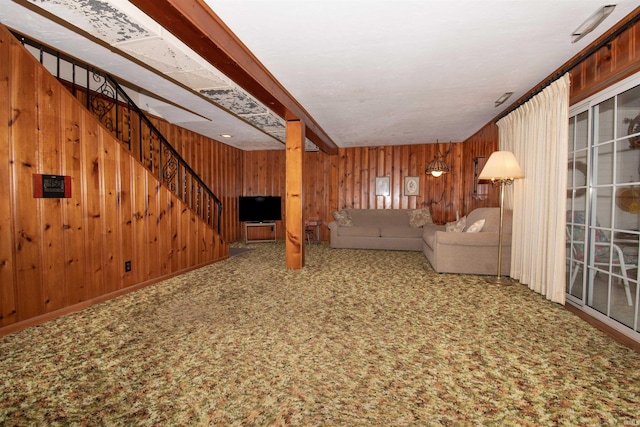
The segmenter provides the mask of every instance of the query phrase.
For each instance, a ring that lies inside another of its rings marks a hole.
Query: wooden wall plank
[[[409,170],[408,172],[409,176],[413,176],[418,177],[419,183],[419,187],[423,188],[425,177],[424,168],[421,167],[420,160],[421,162],[420,156],[422,151],[422,145],[416,145],[410,147],[409,162]],[[416,196],[410,196],[408,208],[420,208],[421,206],[422,200],[420,195]]]
[[[144,141],[138,115],[132,111],[128,114],[130,114],[130,129],[129,127],[131,152],[133,157],[144,164],[146,164],[147,160],[145,156],[146,151],[143,146],[144,145]]]
[[[119,243],[119,249],[121,253],[120,261],[121,283],[122,288],[127,288],[136,283],[135,276],[132,271],[125,271],[124,265],[127,261],[131,263],[135,256],[134,247],[134,218],[132,197],[134,193],[134,181],[133,169],[137,163],[122,146],[118,151],[118,193],[117,204],[120,242]]]
[[[362,153],[367,150],[366,149],[360,148],[353,150],[353,155],[349,157],[348,168],[345,173],[349,178],[351,188],[348,193],[352,194],[352,208],[360,208],[362,204],[361,198],[363,186],[361,180],[361,173],[360,173],[363,157]]]
[[[348,186],[345,180],[346,180],[345,173],[340,173],[336,176],[338,176],[337,188],[335,189],[338,195],[339,209],[347,207],[347,200],[346,189]],[[346,150],[339,149],[337,165],[337,171],[346,171],[347,154]]]
[[[633,35],[638,29],[637,25],[632,31],[624,32],[611,47],[612,60],[613,60],[612,68],[615,73],[616,69],[624,68],[633,61],[634,52],[634,48],[632,45],[634,42]]]
[[[46,312],[54,311],[65,306],[66,302],[64,260],[65,247],[63,238],[62,199],[39,199],[38,203],[41,214],[39,220],[39,227],[41,231],[42,275],[47,279],[43,281],[43,298]],[[62,175],[61,123],[59,119],[60,109],[60,91],[64,90],[55,82],[43,77],[43,72],[42,68],[36,68],[37,78],[38,110],[37,145],[38,169],[39,173],[57,175]]]
[[[409,197],[404,194],[404,178],[411,175],[409,173],[411,160],[410,153],[410,147],[406,145],[399,147],[398,158],[396,163],[397,167],[397,189],[398,207],[402,209],[407,209],[409,204]]]
[[[200,241],[200,230],[197,218],[191,210],[187,210],[188,219],[189,227],[187,252],[188,254],[188,263],[191,265],[198,265],[201,248]]]
[[[36,64],[29,58],[19,54],[13,54],[11,75],[20,74],[23,78],[18,84],[12,85],[10,97],[12,116],[7,120],[12,120],[11,132],[12,142],[10,155],[13,159],[15,166],[13,174],[14,209],[12,213],[15,225],[14,250],[16,263],[17,305],[17,320],[23,320],[44,313],[44,298],[42,284],[40,230],[38,219],[40,214],[39,203],[33,196],[33,174],[38,173],[36,145],[37,137],[37,113],[33,106],[37,105],[36,86]],[[14,51],[18,47],[12,43],[11,47]],[[21,212],[29,212],[29,215],[20,215]]]
[[[195,222],[198,227],[199,251],[197,265],[201,265],[213,251],[213,234],[209,234],[210,228],[206,227],[206,224],[200,221]]]
[[[12,53],[19,49],[10,46],[17,45],[15,39],[8,37],[6,33],[0,32],[0,45],[7,47],[0,50],[0,115],[3,119],[0,122],[0,181],[6,185],[0,185],[0,200],[7,201],[0,204],[0,327],[16,323],[16,278],[14,266],[15,261],[14,254],[14,232],[12,214],[15,204],[13,197],[15,195],[13,178],[15,165],[13,160],[12,135],[12,129],[18,112],[12,108],[12,103],[8,102],[14,89],[16,82],[11,79],[13,59]]]
[[[377,157],[373,177],[374,181],[371,185],[375,199],[375,209],[385,209],[386,205],[385,200],[387,196],[381,196],[375,194],[375,178],[380,177],[386,176],[386,165],[385,161],[387,157],[386,153],[383,147],[377,147]],[[372,207],[369,207],[370,210]]]
[[[571,70],[570,104],[574,104],[640,71],[640,21],[636,23],[621,33],[609,43],[585,59]]]
[[[160,276],[160,257],[158,220],[159,210],[159,194],[161,191],[161,184],[150,176],[147,179],[146,196],[147,200],[146,207],[145,226],[147,233],[146,247],[148,267],[146,271],[146,279]]]
[[[421,149],[418,155],[418,172],[421,173],[423,178],[421,188],[427,189],[428,176],[425,171],[428,165],[431,160],[429,151],[427,145],[421,145],[420,147]],[[421,190],[421,195],[419,196],[420,204],[419,206],[422,208],[430,207],[428,197],[427,199],[425,190]]]
[[[102,188],[103,196],[101,200],[102,224],[102,242],[104,287],[102,293],[108,293],[113,292],[122,288],[122,273],[124,269],[124,263],[122,259],[120,227],[119,215],[121,215],[118,200],[119,193],[118,180],[119,173],[118,168],[120,164],[117,160],[117,153],[120,149],[120,144],[110,137],[105,130],[101,129],[102,152]]]
[[[398,183],[399,179],[399,170],[400,161],[399,154],[400,146],[391,146],[386,149],[385,174],[390,177],[390,195],[385,200],[385,208],[390,209],[399,209],[399,187]]]
[[[393,168],[393,152],[396,148],[396,146],[392,146],[390,147],[386,147],[382,149],[384,161],[383,162],[382,167],[379,173],[380,176],[385,176],[390,178],[390,194],[381,198],[382,204],[383,209],[393,209],[393,199],[395,195],[394,189]]]
[[[224,177],[220,177],[220,179],[214,179],[214,162],[206,162],[204,170],[201,175],[201,179],[206,183],[211,183],[214,187],[221,182]],[[201,147],[202,147],[202,159],[214,159],[214,149],[213,145],[209,139],[199,135]],[[221,194],[219,190],[217,191],[210,187],[215,194]]]
[[[329,203],[325,207],[325,212],[323,216],[326,224],[327,223],[333,220],[332,213],[334,211],[339,210],[340,203],[339,192],[339,183],[340,179],[339,174],[339,155],[334,155],[332,156],[327,156],[330,160],[324,163],[327,164],[326,169],[329,175],[328,181],[329,179],[328,199]],[[323,233],[322,237],[323,241],[329,241],[329,230],[325,227],[320,227]]]
[[[188,264],[192,261],[190,248],[192,248],[192,240],[191,217],[190,212],[186,205],[182,203],[181,207],[182,207],[180,215],[179,222],[181,226],[180,234],[181,238],[180,241],[181,245],[180,260],[181,260],[180,264]]]
[[[379,147],[373,147],[368,150],[368,184],[366,188],[367,198],[368,203],[361,208],[371,209],[376,208],[377,198],[375,194],[375,179],[378,174],[378,169]],[[340,176],[341,172],[342,171],[338,170],[337,172]],[[340,206],[339,209],[343,209]]]
[[[149,173],[139,165],[135,165],[133,172],[133,224],[132,228],[133,234],[133,243],[135,250],[132,260],[132,270],[136,283],[144,282],[147,278],[148,265],[147,230],[148,223],[147,218],[147,211],[148,195],[147,190],[148,186],[147,179]]]
[[[161,162],[160,147],[161,142],[158,136],[153,132],[149,129],[149,137],[151,144],[153,155],[153,165],[152,174],[157,177],[160,177]]]
[[[71,177],[72,190],[70,198],[64,199],[63,206],[63,213],[64,221],[63,228],[65,252],[64,256],[67,299],[67,304],[74,304],[88,299],[86,282],[84,273],[86,260],[84,256],[83,204],[84,184],[82,178],[82,161],[81,128],[80,120],[81,116],[81,105],[73,99],[63,96],[62,120],[64,131],[64,168],[65,174]]]
[[[83,120],[82,129],[83,167],[82,172],[84,180],[83,191],[83,202],[84,210],[83,214],[85,247],[85,281],[88,285],[88,298],[94,298],[102,294],[104,287],[102,255],[102,210],[103,205],[102,198],[102,171],[103,167],[102,156],[102,133],[99,124],[89,116]]]
[[[167,201],[169,211],[170,225],[168,228],[170,240],[169,255],[169,264],[170,272],[180,271],[180,253],[181,251],[179,237],[179,227],[178,216],[180,211],[178,206],[182,203],[176,200],[172,197],[169,197]]]
[[[159,209],[156,222],[157,222],[157,227],[159,262],[159,272],[160,276],[169,274],[171,270],[171,233],[166,230],[171,230],[170,195],[169,191],[165,188],[161,186],[158,196],[158,205]]]
[[[358,207],[369,206],[369,198],[370,190],[369,185],[370,169],[369,171],[370,163],[370,158],[371,150],[365,147],[361,151],[361,165],[359,169],[360,171],[358,179],[359,179],[360,191],[356,194],[360,194]]]

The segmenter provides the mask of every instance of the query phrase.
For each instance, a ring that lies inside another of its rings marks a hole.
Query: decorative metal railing
[[[84,103],[87,109],[94,113],[105,127],[130,150],[132,154],[189,207],[220,234],[222,203],[168,141],[139,107],[135,103],[119,82],[112,76],[87,64],[19,34],[14,34],[19,41],[55,76],[71,91],[73,95]]]

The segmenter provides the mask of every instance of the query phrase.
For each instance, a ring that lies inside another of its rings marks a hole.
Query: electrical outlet
[[[125,261],[125,272],[130,272],[131,270],[131,261]]]

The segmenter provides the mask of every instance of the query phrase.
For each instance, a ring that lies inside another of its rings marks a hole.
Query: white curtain
[[[505,209],[513,209],[513,222],[511,264],[510,276],[552,301],[565,305],[565,241],[568,144],[569,98],[570,76],[566,74],[523,105],[499,121],[499,149],[513,152],[523,171],[524,179],[515,180],[511,189],[508,185],[505,195]]]

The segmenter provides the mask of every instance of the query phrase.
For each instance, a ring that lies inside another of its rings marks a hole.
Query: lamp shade
[[[524,178],[522,171],[514,155],[509,151],[496,151],[491,154],[480,174],[478,177],[479,180],[491,180],[495,181],[506,180],[510,180]]]
[[[443,161],[438,159],[434,159],[434,160],[430,162],[425,171],[427,173],[431,173],[435,177],[439,177],[444,173],[448,173],[449,169],[448,165]]]

